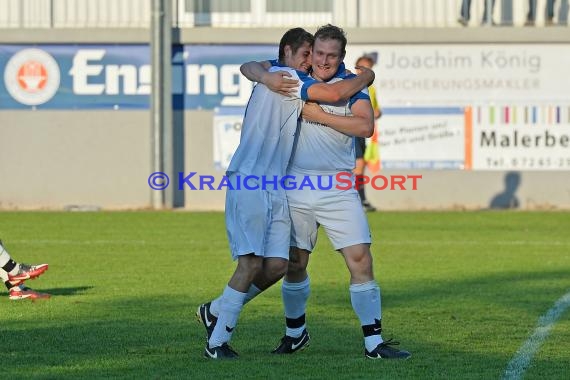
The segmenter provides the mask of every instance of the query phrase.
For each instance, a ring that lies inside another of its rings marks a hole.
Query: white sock
[[[16,274],[19,268],[19,264],[12,260],[11,256],[9,254],[2,244],[0,242],[0,268],[4,269],[7,272],[11,274]],[[7,268],[3,267],[7,266]]]
[[[223,296],[223,292],[220,296],[212,301],[211,300],[210,310],[209,308],[210,313],[216,317],[218,317],[220,309],[220,303]]]
[[[262,292],[262,291],[253,284],[252,284],[249,289],[247,293],[244,301],[244,305],[250,301]],[[211,302],[210,309],[210,313],[216,317],[218,317],[220,308],[220,302],[222,298],[222,296],[220,296],[212,301]]]
[[[381,336],[381,307],[380,290],[377,282],[373,280],[368,282],[360,284],[351,284],[349,288],[352,306],[360,321],[365,337],[364,337],[366,349],[370,351],[374,350],[383,340]]]
[[[9,280],[8,273],[5,271],[0,267],[0,280],[3,282],[5,282]]]
[[[8,273],[0,267],[0,279],[4,284],[8,290],[12,290],[14,288],[18,287],[23,284],[21,283],[17,284],[19,285],[14,285],[10,283]]]
[[[286,335],[293,337],[299,337],[306,327],[305,318],[306,306],[310,293],[310,281],[308,276],[306,279],[298,283],[291,283],[283,280],[282,285],[282,296],[284,305],[286,321]]]
[[[219,306],[220,307],[218,320],[209,341],[209,347],[211,348],[222,345],[230,340],[238,319],[245,300],[246,294],[233,289],[228,285],[224,290]]]
[[[0,268],[1,268],[8,263],[8,262],[11,258],[7,251],[6,250],[0,242]]]

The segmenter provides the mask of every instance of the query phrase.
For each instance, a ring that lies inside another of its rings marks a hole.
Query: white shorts
[[[314,190],[309,188],[288,190],[287,195],[292,224],[291,229],[291,245],[312,252],[316,244],[318,227],[322,225],[335,250],[339,250],[343,248],[358,244],[371,244],[370,228],[357,191],[352,187],[346,191],[335,188],[336,181],[333,181],[333,187],[328,190],[321,190],[316,185]],[[304,174],[288,173],[295,176],[298,185]],[[310,176],[311,182],[317,184],[317,176]]]
[[[232,257],[235,261],[241,255],[253,254],[257,256],[289,259],[289,249],[291,225],[287,200],[285,194],[278,194],[259,189],[255,190],[232,190],[228,189],[226,193],[225,218],[227,233]],[[230,182],[234,182],[231,175]]]

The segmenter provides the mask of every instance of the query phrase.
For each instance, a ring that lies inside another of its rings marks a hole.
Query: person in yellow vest
[[[366,165],[365,157],[366,145],[366,139],[362,137],[355,137],[355,148],[356,158],[355,167],[353,171],[354,175],[363,175]],[[381,117],[382,113],[378,102],[374,85],[372,83],[368,88],[371,103],[374,113],[374,119],[377,120]],[[358,67],[365,67],[371,69],[374,65],[376,60],[374,55],[368,55],[366,54],[357,59],[355,65],[357,74],[361,73]],[[366,198],[364,186],[360,186],[358,190],[361,200],[362,205],[365,211],[376,211],[376,209]],[[377,138],[377,131],[376,130],[373,139]]]

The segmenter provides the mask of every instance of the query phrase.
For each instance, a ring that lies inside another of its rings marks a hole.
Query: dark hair
[[[336,26],[328,24],[318,28],[318,29],[314,36],[315,40],[317,39],[326,40],[336,40],[340,41],[341,45],[341,52],[344,57],[346,52],[345,50],[347,43],[346,32],[345,34],[344,30]]]
[[[370,66],[374,66],[375,62],[374,62],[373,58],[367,55],[363,55],[356,60],[355,65],[358,66],[358,63],[361,61],[368,61],[370,65]]]
[[[293,54],[295,54],[299,48],[307,42],[312,46],[314,42],[314,38],[313,35],[302,28],[294,28],[289,30],[285,33],[281,39],[279,46],[279,62],[284,63],[285,54],[284,50],[285,46],[290,46],[292,50]]]

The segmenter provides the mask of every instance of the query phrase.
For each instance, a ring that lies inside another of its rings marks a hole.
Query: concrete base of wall
[[[150,172],[150,114],[144,111],[1,111],[0,131],[0,209],[40,209],[91,208],[125,209],[150,207],[150,190],[146,182]]]

